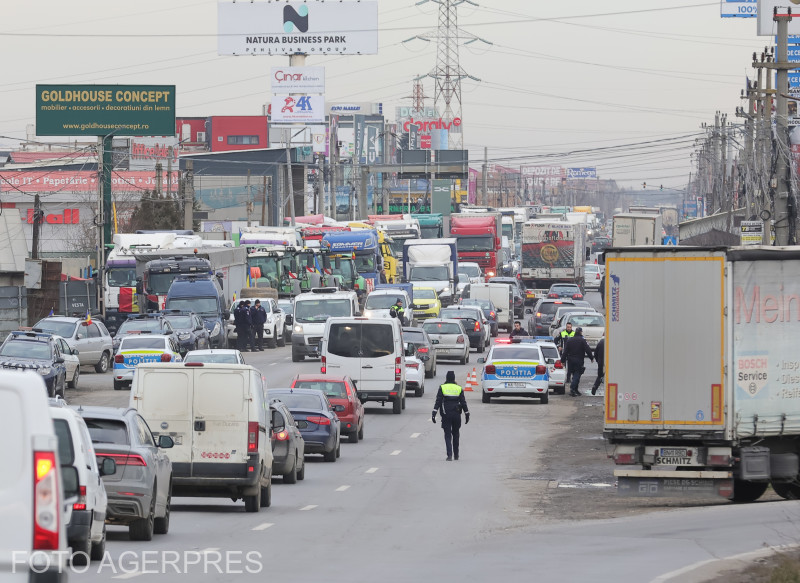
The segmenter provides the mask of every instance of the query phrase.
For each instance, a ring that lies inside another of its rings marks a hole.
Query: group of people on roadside
[[[250,300],[242,300],[234,310],[234,322],[237,335],[237,349],[242,352],[253,351],[264,351],[263,344],[264,325],[267,319],[267,315],[265,310],[261,305],[260,300],[256,299],[252,305]]]

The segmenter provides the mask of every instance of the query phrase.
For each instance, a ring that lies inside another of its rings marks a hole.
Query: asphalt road
[[[537,467],[537,444],[570,421],[555,403],[568,397],[552,396],[550,406],[533,400],[503,399],[484,406],[478,392],[467,393],[472,423],[462,428],[461,461],[446,462],[441,428],[429,420],[435,392],[448,370],[454,370],[460,382],[477,364],[474,350],[469,365],[439,363],[437,379],[427,379],[423,398],[408,397],[404,414],[393,415],[390,408],[368,403],[364,440],[357,444],[344,443],[337,463],[323,463],[320,456],[307,456],[306,480],[290,486],[274,480],[272,507],[255,514],[245,513],[243,503],[222,499],[174,498],[170,532],[147,543],[130,541],[126,528],[109,527],[107,559],[71,576],[71,581],[106,581],[113,578],[143,581],[319,580],[328,582],[395,581],[580,581],[630,583],[654,580],[696,563],[796,540],[800,535],[795,525],[799,506],[790,502],[689,509],[614,520],[540,523],[531,515],[531,500],[518,476],[521,467],[528,471]],[[319,371],[318,360],[291,364],[290,347],[245,354],[246,360],[264,372],[270,388],[285,386],[295,373]],[[70,403],[125,406],[130,392],[111,389],[111,376],[86,373],[78,390],[66,392]],[[588,366],[582,389],[594,379],[594,366]],[[673,581],[692,581],[688,574],[679,572]]]

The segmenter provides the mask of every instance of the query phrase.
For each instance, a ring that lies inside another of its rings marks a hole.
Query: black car
[[[432,378],[436,376],[437,367],[436,364],[436,349],[426,331],[420,327],[403,327],[403,334],[404,341],[415,346],[417,354],[421,356],[424,355],[430,356],[428,360],[424,362],[425,368],[425,378]]]
[[[272,475],[282,475],[284,483],[293,484],[305,478],[305,464],[304,460],[305,448],[305,442],[302,434],[298,428],[294,418],[286,405],[280,399],[272,399],[270,405],[272,429],[271,436],[273,458]]]
[[[552,298],[541,298],[533,309],[531,317],[528,324],[528,331],[531,336],[550,336],[550,325],[558,308],[564,306],[571,306],[576,304],[572,300]]]
[[[178,339],[172,326],[166,318],[160,313],[150,313],[146,314],[137,314],[131,315],[122,323],[113,339],[113,350],[117,352],[123,336],[129,334],[153,334],[172,335],[177,343]]]
[[[486,334],[482,318],[483,311],[477,306],[466,306],[457,305],[440,309],[440,319],[455,319],[462,320],[463,324],[468,336],[471,348],[476,348],[478,353],[482,353],[489,344],[488,338]]]
[[[56,338],[52,334],[30,331],[13,331],[8,335],[0,348],[0,367],[5,369],[34,370],[41,375],[45,383],[49,397],[59,396],[63,398],[66,382],[66,366]]]
[[[497,318],[498,311],[492,301],[487,299],[465,298],[460,301],[461,306],[476,306],[481,308],[490,325],[490,333],[492,337],[498,337],[499,329]]]
[[[547,294],[547,298],[564,298],[576,300],[583,300],[583,293],[581,289],[577,284],[563,283],[557,283],[550,286]]]
[[[193,312],[187,312],[179,310],[162,310],[163,317],[169,322],[176,334],[181,354],[185,355],[187,351],[210,348],[210,334],[208,330],[205,326],[202,318]]]
[[[486,283],[501,283],[509,285],[512,289],[514,306],[514,319],[522,319],[524,315],[524,302],[526,295],[526,290],[520,279],[513,277],[492,277]]]

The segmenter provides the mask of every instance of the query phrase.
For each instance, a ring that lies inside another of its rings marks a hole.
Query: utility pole
[[[794,243],[794,207],[790,207],[789,194],[790,187],[789,170],[790,149],[788,135],[788,70],[794,68],[794,64],[788,62],[788,26],[792,18],[791,8],[787,8],[787,14],[779,14],[777,7],[772,19],[777,22],[778,39],[776,61],[773,65],[777,70],[777,83],[776,140],[777,144],[776,165],[777,190],[774,202],[775,214],[776,245],[781,246],[789,245]]]
[[[172,169],[173,147],[169,146],[168,150],[167,171],[167,196],[171,198],[173,197],[172,188]]]
[[[287,191],[289,199],[290,219],[290,225],[295,226],[295,211],[294,198],[291,153],[291,129],[284,129],[284,135],[286,142],[286,158],[287,180]],[[280,208],[284,208],[283,203]]]
[[[251,225],[251,213],[253,209],[253,200],[251,186],[251,171],[252,170],[248,169],[247,176],[247,191],[246,214],[247,226],[250,227]]]
[[[480,205],[486,205],[488,200],[487,196],[488,162],[488,147],[484,147],[484,161],[482,167],[482,177],[481,198]]]
[[[43,213],[41,209],[39,193],[34,195],[34,206],[32,230],[33,228],[32,240],[31,259],[39,259],[39,244],[41,225],[41,220]]]
[[[161,187],[163,179],[163,170],[162,163],[158,162],[155,167],[155,192],[156,196],[160,198],[161,194],[162,194]]]
[[[184,230],[193,230],[194,186],[193,160],[188,158],[186,161],[186,173],[184,181],[184,199],[183,203],[184,213]]]
[[[267,177],[266,174],[263,178],[263,182],[261,202],[261,225],[263,226],[267,225],[266,218],[266,211],[267,189]]]

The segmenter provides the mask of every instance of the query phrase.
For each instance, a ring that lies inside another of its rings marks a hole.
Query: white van
[[[468,285],[465,291],[465,297],[480,299],[488,299],[494,304],[497,314],[498,328],[505,328],[505,330],[510,332],[513,327],[514,318],[513,301],[513,294],[509,285],[502,283],[477,283]]]
[[[58,444],[46,397],[46,389],[42,376],[33,371],[23,372],[0,370],[0,442],[3,446],[0,456],[0,505],[3,522],[0,532],[0,580],[4,582],[21,582],[38,581],[61,582],[67,580],[67,566],[68,546],[63,508],[64,500],[77,494],[77,477],[74,469],[60,469]],[[62,488],[62,479],[70,476],[69,487]]]
[[[337,376],[349,375],[356,383],[356,389],[361,402],[376,401],[383,403],[392,402],[394,414],[400,414],[405,407],[406,382],[404,360],[404,348],[401,323],[398,318],[372,319],[364,317],[353,318],[330,318],[326,324],[320,350],[322,364],[320,372]]]
[[[247,512],[258,512],[260,508],[270,506],[272,465],[271,436],[265,380],[257,369],[248,365],[189,362],[185,363],[139,364],[132,386],[130,406],[136,409],[152,429],[154,437],[169,435],[175,443],[168,453],[173,469],[173,495],[193,497],[226,497],[244,500]]]
[[[105,549],[106,534],[105,521],[108,501],[104,483],[100,478],[104,475],[113,475],[116,471],[116,462],[110,458],[103,458],[102,465],[98,467],[94,446],[85,421],[75,410],[68,408],[62,399],[50,399],[50,411],[59,445],[60,467],[70,466],[77,472],[78,496],[73,500],[67,500],[65,507],[65,517],[67,525],[67,538],[72,551],[72,565],[86,565],[90,560],[102,560]]]

